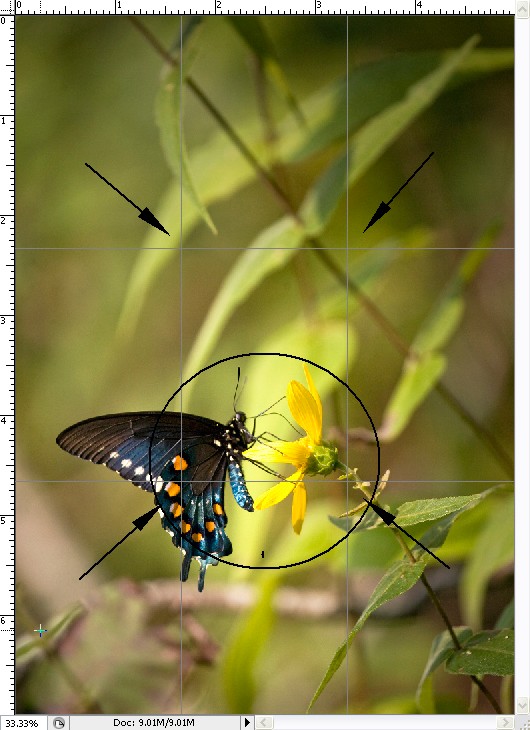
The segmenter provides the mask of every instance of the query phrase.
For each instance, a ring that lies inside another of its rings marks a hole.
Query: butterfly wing
[[[213,420],[183,413],[137,412],[106,415],[86,420],[65,429],[57,438],[57,444],[69,453],[97,464],[103,464],[146,491],[152,491],[152,485],[160,475],[167,462],[184,448],[209,447],[209,452],[202,454],[206,464],[219,453],[219,447],[213,443],[225,427]],[[149,449],[152,442],[150,460]]]
[[[184,555],[181,572],[182,581],[187,579],[192,558],[196,558],[200,564],[199,590],[203,590],[206,567],[217,564],[217,558],[232,554],[232,545],[224,529],[227,523],[224,507],[224,484],[229,460],[226,449],[226,426],[212,420],[184,413],[136,412],[107,415],[86,420],[64,430],[57,438],[58,445],[69,453],[97,464],[103,464],[146,491],[153,491],[154,484],[163,527],[170,533],[173,543],[183,551]],[[247,492],[248,499],[237,501],[244,509],[252,510],[252,501]],[[238,465],[238,478],[244,482],[238,461],[232,461],[232,470]]]

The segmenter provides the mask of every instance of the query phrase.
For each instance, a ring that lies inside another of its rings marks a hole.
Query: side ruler
[[[15,577],[14,553],[15,519],[15,422],[14,413],[15,379],[14,335],[15,317],[15,166],[15,76],[14,72],[15,54],[15,19],[13,15],[0,13],[0,482],[1,486],[0,493],[0,714],[10,714],[15,712],[15,638],[14,599]]]

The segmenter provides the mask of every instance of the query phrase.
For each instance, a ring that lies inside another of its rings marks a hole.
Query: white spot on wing
[[[137,475],[142,475],[144,472],[144,468],[140,466],[141,467],[137,467],[134,471],[134,474]]]
[[[157,492],[160,492],[164,484],[164,481],[161,476],[158,476],[155,481],[155,488]]]
[[[109,458],[117,458],[119,456],[119,452],[115,451],[114,451],[110,453]]]
[[[132,465],[132,461],[129,459],[125,459],[121,461],[121,466],[125,468],[127,468],[131,466]]]

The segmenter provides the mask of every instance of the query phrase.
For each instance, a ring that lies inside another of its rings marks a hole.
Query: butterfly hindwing
[[[183,551],[184,557],[181,572],[182,581],[187,579],[192,558],[196,558],[200,565],[199,591],[203,590],[205,570],[209,564],[217,565],[217,557],[225,557],[232,553],[232,545],[224,529],[227,523],[227,519],[224,509],[224,485],[227,457],[224,453],[219,458],[214,472],[205,480],[199,484],[195,481],[197,474],[204,471],[205,462],[200,460],[202,455],[199,449],[193,448],[181,453],[166,466],[161,475],[162,484],[157,485],[156,502],[160,508],[162,525],[171,536],[174,545]]]

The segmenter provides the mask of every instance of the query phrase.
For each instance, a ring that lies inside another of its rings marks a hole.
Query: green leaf
[[[341,155],[319,179],[306,196],[300,210],[300,214],[305,224],[308,235],[319,235],[334,211],[345,187],[346,175],[349,186],[353,185],[415,119],[434,102],[457,69],[478,41],[478,36],[473,36],[458,50],[453,53],[432,72],[410,87],[402,100],[392,105],[369,121],[354,136],[349,146],[348,154]]]
[[[289,218],[283,218],[265,230],[239,257],[236,263],[225,278],[208,312],[198,333],[186,364],[185,372],[188,377],[200,369],[222,333],[224,327],[238,306],[246,300],[264,278],[276,270],[285,266],[304,239],[303,229]]]
[[[504,609],[495,624],[495,629],[510,628],[514,629],[514,600],[513,598]]]
[[[419,710],[425,714],[434,714],[436,711],[434,704],[434,699],[432,693],[432,682],[428,682],[433,672],[450,657],[453,655],[456,650],[453,640],[448,630],[446,630],[436,636],[432,643],[428,659],[418,686],[416,693],[416,702]],[[454,632],[461,644],[473,635],[472,629],[468,627],[462,626],[460,627],[453,627]]]
[[[438,498],[407,502],[402,504],[395,513],[396,523],[404,527],[439,519],[453,513],[472,508],[483,499],[483,494]],[[356,530],[361,531],[383,526],[385,522],[371,509]],[[348,531],[359,518],[360,512],[355,518],[347,517],[329,517],[331,522],[344,531]],[[383,507],[393,513],[391,508]]]
[[[378,430],[379,441],[387,443],[395,439],[404,429],[419,406],[439,381],[446,367],[446,359],[444,355],[436,353],[427,353],[419,358],[409,358],[405,361],[404,370],[395,388],[384,412],[381,426]]]
[[[367,606],[344,642],[339,646],[332,659],[324,677],[316,691],[308,707],[308,713],[322,692],[339,668],[344,660],[345,656],[355,637],[371,614],[383,604],[404,593],[417,583],[426,567],[422,561],[414,564],[407,561],[397,562],[383,577],[375,589],[370,598]]]
[[[212,231],[216,233],[216,229],[205,206],[201,201],[192,179],[186,146],[182,129],[181,108],[181,69],[179,65],[170,71],[163,79],[157,95],[155,109],[156,121],[160,131],[161,142],[167,161],[177,180],[181,181],[183,190],[190,202]]]
[[[382,526],[384,524],[381,518],[372,509],[368,509],[366,514],[355,529],[355,533],[377,528]],[[344,517],[335,517],[330,515],[329,518],[330,522],[343,531],[348,532],[358,521],[362,513],[361,509],[356,515]]]
[[[442,293],[437,303],[423,324],[412,344],[411,349],[418,355],[442,348],[449,340],[456,330],[461,320],[464,309],[463,295],[467,287],[477,273],[481,265],[489,254],[489,250],[497,238],[501,228],[497,223],[487,229],[474,243],[472,249],[465,255],[456,272]]]
[[[473,496],[474,500],[464,504],[461,508],[441,519],[427,530],[422,536],[420,541],[426,547],[430,549],[441,547],[444,543],[452,526],[457,518],[464,513],[474,508],[485,499],[489,496],[497,492],[505,489],[504,485],[496,485],[479,494]],[[418,544],[411,549],[415,559],[423,559],[428,555]]]
[[[408,526],[442,518],[449,515],[448,519],[442,521],[428,530],[420,540],[427,547],[438,547],[442,545],[456,517],[478,505],[488,496],[500,490],[505,490],[505,485],[499,485],[491,488],[481,493],[467,496],[459,496],[435,499],[421,500],[404,503],[396,510],[396,523],[402,526]],[[386,526],[374,511],[370,510],[356,529],[356,532],[360,532]],[[361,512],[354,517],[340,517],[328,516],[331,522],[345,532],[349,531],[358,519]],[[393,513],[392,508],[382,504],[384,509]]]
[[[464,618],[471,626],[478,627],[482,625],[482,611],[488,582],[495,572],[509,564],[513,561],[514,551],[514,512],[513,495],[497,502],[473,547],[469,561],[465,565],[460,586],[460,596]]]
[[[457,496],[413,501],[404,503],[397,509],[396,518],[396,522],[401,526],[413,525],[428,521],[440,519],[445,516],[456,512],[460,512],[464,509],[471,509],[484,498],[483,493],[464,496]]]
[[[227,15],[226,19],[246,44],[255,54],[259,58],[268,74],[286,100],[293,113],[299,121],[304,122],[304,118],[296,99],[290,88],[286,77],[279,62],[277,54],[260,18],[255,16],[233,15]]]
[[[348,134],[350,135],[371,118],[402,98],[410,86],[435,69],[448,57],[451,51],[436,51],[438,52],[401,53],[349,70],[348,84],[345,77],[320,89],[302,103],[303,114],[311,127],[306,131],[294,124],[289,116],[280,126],[279,144],[280,156],[283,162],[301,161],[344,138],[345,110],[348,105]],[[476,78],[480,75],[513,68],[513,49],[475,49],[462,63],[446,88],[452,88]]]
[[[495,224],[487,229],[479,238],[473,247],[464,257],[453,277],[444,290],[429,316],[425,320],[411,346],[411,355],[405,360],[402,374],[391,396],[383,415],[382,424],[378,432],[379,439],[386,442],[396,439],[403,431],[418,408],[436,385],[443,374],[446,364],[445,357],[437,351],[445,346],[460,324],[465,304],[463,295],[467,286],[479,270],[499,232],[499,226]]]
[[[502,630],[482,631],[472,636],[463,643],[461,650],[455,652],[447,662],[446,667],[449,672],[458,674],[473,675],[483,675],[488,674],[500,676],[514,675],[514,631],[510,629],[500,629]]]
[[[226,698],[229,712],[237,714],[252,714],[257,688],[255,673],[257,661],[263,648],[268,642],[274,621],[273,598],[277,584],[276,576],[268,578],[262,582],[259,597],[251,611],[238,622],[225,651],[221,669]]]

